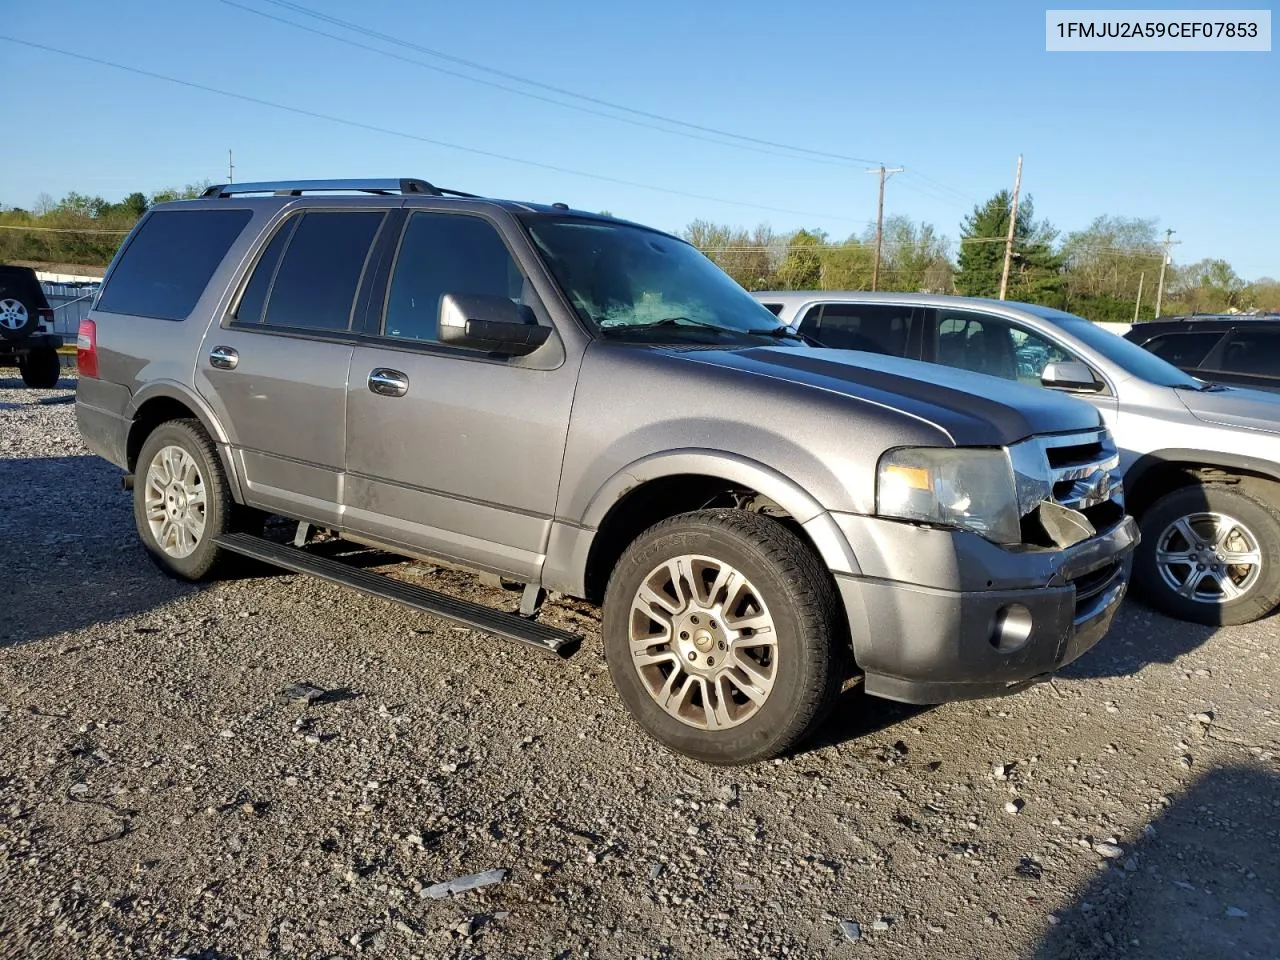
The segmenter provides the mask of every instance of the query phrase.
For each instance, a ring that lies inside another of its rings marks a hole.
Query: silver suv
[[[645,729],[672,748],[713,763],[751,762],[783,752],[814,727],[847,681],[860,678],[869,693],[922,704],[1008,692],[1049,676],[1102,638],[1125,591],[1137,526],[1124,513],[1115,447],[1096,410],[1070,397],[896,358],[862,362],[848,354],[810,349],[686,242],[632,223],[551,206],[475,198],[410,180],[246,184],[211,188],[202,199],[153,207],[126,240],[80,333],[77,417],[87,444],[126,472],[139,535],[161,570],[186,579],[207,578],[242,553],[340,583],[563,654],[578,638],[535,619],[546,589],[603,604],[603,649],[620,697]],[[520,614],[479,606],[352,565],[335,556],[332,537],[409,557],[428,558],[525,585]],[[292,545],[263,535],[268,513],[299,521]]]
[[[1037,305],[944,296],[821,291],[793,291],[755,294],[783,323],[826,346],[913,358],[1029,384],[1038,384],[1088,400],[1102,413],[1119,446],[1128,509],[1139,521],[1143,539],[1135,558],[1134,583],[1154,606],[1178,618],[1214,625],[1247,623],[1271,612],[1280,604],[1280,396],[1198,380],[1154,355],[1080,317]]]

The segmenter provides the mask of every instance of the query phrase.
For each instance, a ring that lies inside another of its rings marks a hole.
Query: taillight
[[[96,337],[96,322],[86,319],[80,321],[77,339],[77,367],[80,377],[98,378],[98,359]]]
[[[54,311],[50,308],[37,308],[37,314],[39,319],[47,322],[51,326],[53,325],[55,318]]]

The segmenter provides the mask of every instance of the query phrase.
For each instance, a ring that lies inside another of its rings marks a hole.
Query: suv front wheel
[[[768,759],[786,751],[812,731],[832,706],[846,673],[845,636],[830,575],[809,549],[776,520],[737,510],[707,510],[676,516],[645,531],[628,547],[612,573],[604,601],[603,640],[611,677],[625,706],[647,732],[672,749],[710,764],[739,764]]]
[[[235,505],[216,448],[197,420],[175,420],[160,425],[146,439],[139,454],[134,485],[134,517],[139,536],[158,568],[173,577],[197,581],[208,577],[226,553],[214,544],[215,537],[229,531]]]
[[[1135,557],[1134,583],[1154,607],[1179,619],[1215,626],[1248,623],[1270,613],[1280,602],[1280,517],[1274,509],[1235,486],[1221,484],[1185,486],[1164,496],[1145,511],[1140,521],[1142,538]]]

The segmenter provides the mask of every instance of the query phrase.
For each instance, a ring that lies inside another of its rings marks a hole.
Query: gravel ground
[[[586,634],[582,649],[567,662],[303,577],[265,573],[198,588],[164,579],[143,556],[116,469],[86,454],[77,434],[68,389],[30,392],[0,371],[0,561],[8,599],[0,609],[0,957],[567,957],[1272,958],[1280,956],[1280,727],[1276,620],[1216,631],[1173,622],[1129,603],[1111,636],[1058,680],[1007,699],[912,710],[849,692],[818,740],[785,760],[744,769],[714,769],[670,755],[638,733],[611,692],[591,608],[556,601],[545,616]],[[516,595],[479,586],[467,577],[414,565],[400,570],[437,588],[515,606]],[[495,868],[500,882],[437,900],[433,884]]]

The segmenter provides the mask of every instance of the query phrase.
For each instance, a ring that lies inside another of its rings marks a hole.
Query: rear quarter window
[[[212,276],[251,218],[251,211],[242,209],[214,210],[205,208],[187,211],[170,210],[151,213],[139,228],[111,273],[96,305],[98,311],[170,320],[184,320],[191,313]]]
[[[1179,367],[1192,368],[1199,366],[1213,348],[1222,338],[1223,332],[1179,332],[1159,335],[1143,344],[1145,348],[1161,358]]]

